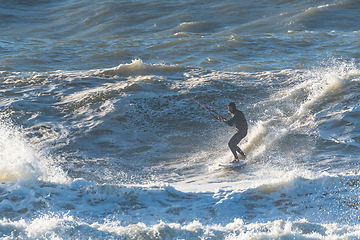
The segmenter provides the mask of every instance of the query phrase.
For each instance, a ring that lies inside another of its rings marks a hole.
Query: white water
[[[356,1],[249,2],[229,1],[224,2],[142,1],[67,1],[27,1],[3,2],[0,14],[3,37],[0,43],[0,91],[1,95],[0,152],[0,238],[5,239],[359,239],[359,124],[358,5]],[[217,120],[183,95],[194,97],[227,118],[226,105],[232,101],[244,112],[249,124],[249,133],[240,145],[250,159],[244,168],[225,169],[217,165],[232,158],[226,143],[235,131]]]

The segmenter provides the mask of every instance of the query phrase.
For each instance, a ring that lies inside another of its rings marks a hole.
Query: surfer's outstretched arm
[[[223,116],[219,115],[217,116],[218,120],[226,122],[227,121]]]

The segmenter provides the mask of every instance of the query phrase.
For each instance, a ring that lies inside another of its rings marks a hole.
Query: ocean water
[[[189,1],[41,0],[1,1],[0,14],[1,39],[0,44],[0,239],[360,239],[360,110],[359,106],[360,94],[360,2],[355,0],[319,0]],[[229,102],[235,102],[249,122],[249,133],[240,145],[250,160],[244,167],[231,169],[219,167],[219,163],[232,160],[227,144],[234,132],[232,128],[215,119],[204,109],[185,96],[195,98],[218,113],[229,118],[226,107]]]

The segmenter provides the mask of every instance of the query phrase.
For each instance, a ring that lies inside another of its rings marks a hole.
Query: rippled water
[[[2,31],[0,46],[0,90],[1,94],[0,149],[0,237],[6,239],[311,239],[359,239],[359,233],[359,108],[359,2],[355,1],[204,1],[22,1],[1,1],[0,24]],[[200,106],[186,97],[194,97],[216,112],[228,117],[226,105],[232,101],[244,112],[249,124],[249,133],[239,146],[248,154],[249,162],[243,168],[225,169],[217,165],[232,159],[227,143],[234,133],[233,129],[215,119]]]

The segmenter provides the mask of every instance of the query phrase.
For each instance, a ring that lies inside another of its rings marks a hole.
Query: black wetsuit
[[[237,109],[235,109],[233,113],[233,117],[229,120],[224,120],[225,123],[236,128],[237,132],[230,140],[228,144],[229,147],[233,154],[236,160],[238,158],[237,153],[238,152],[243,156],[245,156],[244,152],[240,149],[237,145],[247,134],[248,127],[247,122],[243,113]]]

